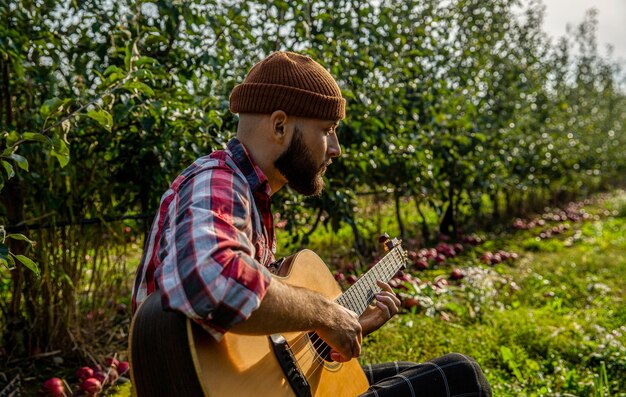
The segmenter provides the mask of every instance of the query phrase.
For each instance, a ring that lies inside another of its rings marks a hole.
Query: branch
[[[73,117],[79,112],[83,110],[94,103],[99,100],[106,95],[110,94],[116,90],[122,85],[129,80],[131,76],[131,71],[125,77],[112,87],[107,90],[94,98],[71,113],[51,126],[39,132],[44,135],[49,131],[54,128],[59,126],[64,122]]]
[[[154,213],[148,214],[131,214],[114,217],[110,216],[104,216],[100,218],[92,218],[75,221],[68,220],[59,222],[49,223],[44,223],[26,224],[26,222],[21,222],[16,225],[10,225],[5,227],[6,233],[14,233],[23,231],[47,229],[67,226],[100,224],[129,219],[138,220],[148,219],[154,216]]]

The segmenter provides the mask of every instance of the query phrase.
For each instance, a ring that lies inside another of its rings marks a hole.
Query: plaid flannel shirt
[[[273,262],[276,243],[270,205],[271,188],[265,175],[249,156],[244,146],[233,138],[224,149],[198,159],[173,181],[169,189],[163,196],[137,271],[133,290],[132,303],[133,312],[156,289],[162,290],[162,303],[165,309],[181,312],[199,324],[218,340],[232,326],[248,318],[260,304],[271,281],[271,276],[266,267]]]

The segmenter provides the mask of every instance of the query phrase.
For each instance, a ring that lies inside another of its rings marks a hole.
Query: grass
[[[626,194],[621,192],[586,207],[587,211],[599,217],[582,223],[572,223],[569,232],[546,240],[536,238],[540,228],[491,236],[489,247],[510,249],[523,255],[514,265],[499,265],[492,269],[506,282],[514,282],[519,289],[499,288],[488,304],[482,305],[479,316],[463,309],[476,300],[474,289],[469,295],[464,280],[461,284],[451,286],[446,298],[456,310],[443,306],[443,311],[452,312],[451,320],[445,322],[439,314],[427,316],[425,311],[407,313],[394,319],[365,342],[363,362],[377,362],[393,360],[421,361],[454,351],[471,355],[481,364],[497,396],[626,396],[626,318],[624,278],[626,274]],[[437,269],[420,274],[422,280],[435,277]],[[467,267],[478,266],[470,254],[465,257]],[[579,236],[572,245],[567,242],[575,235]]]

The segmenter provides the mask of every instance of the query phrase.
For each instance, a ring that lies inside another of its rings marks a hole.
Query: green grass
[[[626,275],[626,220],[624,206],[626,195],[621,192],[588,208],[588,212],[601,214],[602,218],[581,223],[572,223],[572,229],[562,236],[539,241],[534,238],[540,229],[492,236],[487,246],[491,249],[505,247],[521,254],[521,259],[511,265],[498,265],[494,270],[505,280],[516,282],[520,289],[499,288],[489,303],[482,305],[478,316],[462,308],[475,302],[476,291],[463,285],[452,286],[446,299],[453,304],[441,309],[453,314],[451,321],[443,321],[438,315],[428,316],[423,311],[401,315],[366,340],[362,361],[367,363],[394,360],[422,361],[450,352],[459,352],[472,356],[481,364],[497,396],[626,396],[626,312],[624,279]],[[568,247],[565,242],[578,231],[583,236]],[[430,271],[421,274],[422,279],[432,278],[437,271]],[[471,254],[467,260],[472,263]]]

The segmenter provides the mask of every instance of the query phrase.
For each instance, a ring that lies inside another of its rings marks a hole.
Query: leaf
[[[98,122],[100,125],[110,132],[113,124],[112,118],[111,114],[106,111],[102,110],[92,110],[87,113],[87,116]]]
[[[130,90],[135,90],[145,94],[148,96],[153,96],[154,92],[151,87],[150,87],[146,84],[141,82],[135,81],[136,82],[131,82],[125,85],[126,88]]]
[[[108,81],[110,82],[114,82],[124,78],[125,74],[124,70],[116,66],[112,65],[105,70],[104,75],[104,76],[108,76]]]
[[[142,56],[136,61],[135,65],[138,67],[140,67],[145,64],[156,64],[157,62],[155,59],[147,56]]]
[[[131,50],[129,46],[126,46],[125,49],[125,54],[124,63],[126,70],[129,70],[130,68],[131,56],[132,58]]]
[[[9,234],[5,237],[10,238],[15,240],[24,241],[28,243],[32,246],[35,243],[24,235],[22,234]]]
[[[13,255],[12,253],[13,256],[29,269],[34,272],[37,277],[40,275],[40,272],[37,264],[29,258],[23,255]]]
[[[7,173],[8,179],[9,179],[16,175],[15,174],[13,167],[10,163],[4,160],[2,160],[2,164],[5,169],[6,173]]]
[[[114,65],[110,65],[104,72],[104,76],[107,76],[113,73],[117,73],[122,74],[124,73],[124,71],[118,67]]]
[[[503,360],[507,362],[512,360],[513,358],[513,354],[511,350],[507,347],[505,346],[501,346],[500,349]]]
[[[66,143],[61,139],[57,137],[53,137],[53,147],[50,153],[55,157],[56,157],[59,163],[62,168],[66,166],[69,162],[70,158],[70,153]]]
[[[20,168],[26,171],[30,170],[29,169],[28,162],[26,158],[20,155],[14,153],[8,156],[10,158],[15,161]]]
[[[50,99],[45,101],[43,105],[40,108],[40,115],[45,118],[54,113],[63,109],[63,101],[56,97]]]
[[[509,348],[505,346],[501,346],[500,349],[501,355],[503,359],[511,370],[516,378],[521,382],[523,379],[522,375],[519,369],[519,365],[515,361],[513,353]]]
[[[47,143],[45,142],[50,142],[50,139],[44,135],[39,133],[27,132],[26,132],[22,134],[22,139],[26,140],[27,141],[35,141],[42,142]]]

